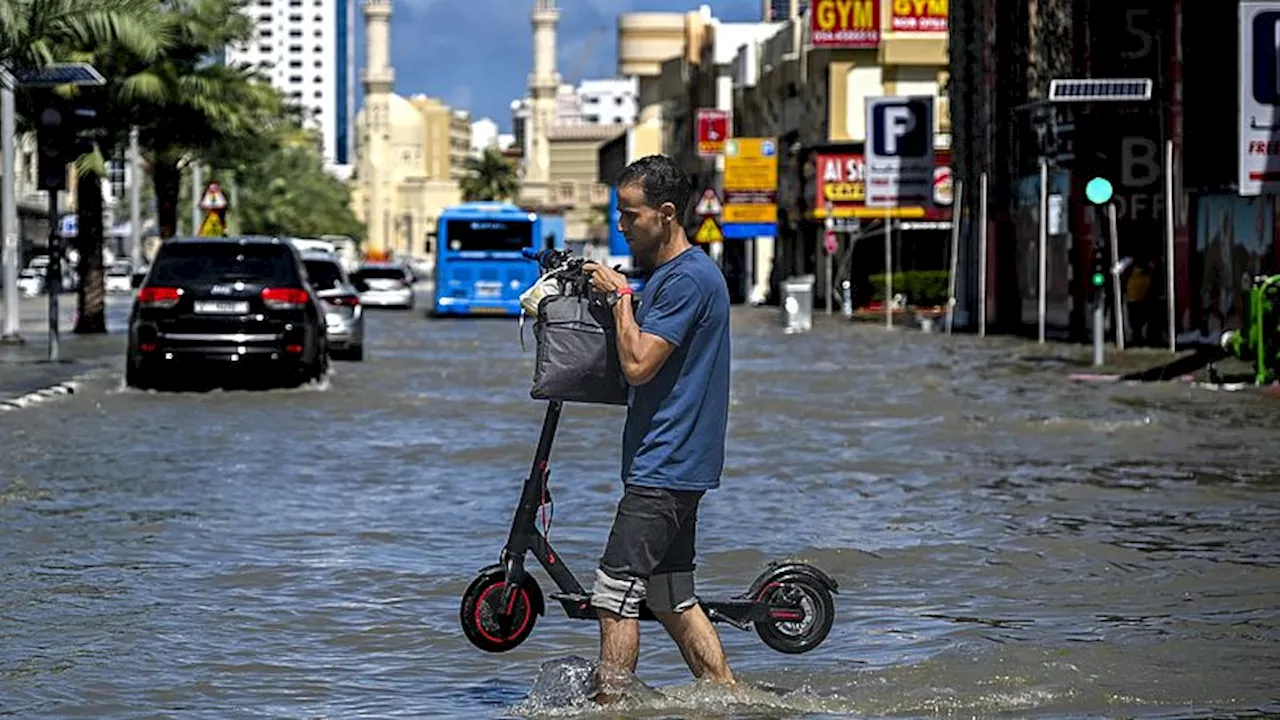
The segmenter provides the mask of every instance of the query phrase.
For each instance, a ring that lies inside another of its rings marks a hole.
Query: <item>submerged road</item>
[[[731,660],[745,680],[793,690],[736,706],[690,686],[679,654],[657,625],[645,628],[639,678],[670,697],[632,714],[826,717],[846,715],[1186,716],[1280,711],[1280,404],[1249,393],[1215,393],[1185,385],[1078,385],[1022,342],[901,333],[819,319],[809,335],[784,335],[773,311],[735,309],[732,432],[723,488],[709,495],[702,513],[700,582],[705,595],[737,594],[772,559],[795,556],[823,566],[841,584],[835,629],[821,649],[799,657],[777,655],[751,634],[721,626]],[[528,397],[533,341],[522,354],[515,321],[433,321],[419,313],[371,312],[367,362],[338,364],[322,386],[269,392],[146,393],[122,389],[123,357],[86,379],[78,393],[0,415],[0,714],[21,717],[481,717],[565,713],[549,681],[563,658],[594,658],[597,629],[551,608],[524,645],[505,655],[484,654],[467,643],[458,626],[458,597],[478,569],[497,560],[545,408]],[[604,543],[616,496],[620,408],[567,407],[554,455],[552,541],[585,583]]]

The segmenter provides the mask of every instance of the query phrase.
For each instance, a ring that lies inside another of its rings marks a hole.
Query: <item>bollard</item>
[[[788,334],[809,331],[812,325],[813,297],[815,278],[812,274],[788,278],[783,283],[783,319],[785,330]]]

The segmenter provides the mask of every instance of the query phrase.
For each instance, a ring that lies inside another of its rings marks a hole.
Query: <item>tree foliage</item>
[[[517,197],[520,189],[519,180],[514,165],[495,148],[487,148],[480,158],[469,158],[466,163],[467,175],[462,178],[460,185],[464,201],[475,201],[508,200]]]

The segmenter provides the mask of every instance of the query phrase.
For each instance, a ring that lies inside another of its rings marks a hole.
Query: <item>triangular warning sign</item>
[[[707,217],[703,221],[695,236],[695,242],[701,244],[720,242],[724,240],[719,224],[713,217]]]
[[[205,188],[199,204],[200,208],[207,211],[222,210],[227,208],[228,203],[225,195],[216,181],[210,181]]]
[[[201,237],[221,237],[225,235],[225,226],[219,214],[214,212],[209,212],[206,215],[198,234]]]
[[[695,212],[700,216],[718,216],[722,211],[722,206],[715,190],[711,188],[707,188],[704,192],[700,199]]]

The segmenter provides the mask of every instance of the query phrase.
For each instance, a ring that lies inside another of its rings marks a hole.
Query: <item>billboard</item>
[[[810,46],[821,48],[877,48],[880,43],[880,0],[814,0],[810,9]]]
[[[1241,3],[1239,7],[1240,59],[1239,115],[1240,119],[1238,184],[1240,196],[1251,196],[1280,192],[1280,107],[1280,72],[1277,65],[1280,60],[1280,2],[1265,3]]]
[[[844,151],[819,152],[814,155],[814,202],[815,214],[819,219],[827,216],[826,207],[830,204],[832,218],[883,218],[886,214],[885,209],[866,207],[867,184],[865,155],[859,150]],[[938,221],[950,221],[953,198],[949,151],[935,151],[931,201],[928,205],[904,206],[889,211],[893,217]]]
[[[892,31],[913,32],[947,33],[948,28],[948,0],[891,0],[891,27]]]
[[[776,235],[778,172],[778,154],[776,138],[732,138],[726,142],[724,151],[725,165],[723,179],[724,196],[722,213],[723,231],[726,238],[772,236]]]

